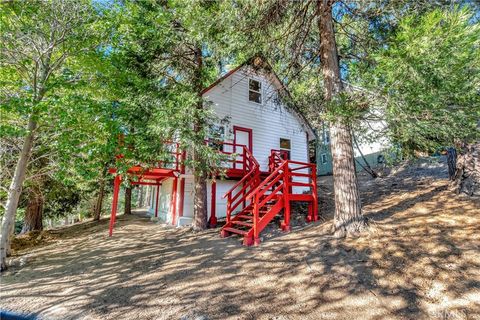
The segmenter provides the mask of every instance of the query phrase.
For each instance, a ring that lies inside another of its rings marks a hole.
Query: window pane
[[[286,149],[290,150],[291,148],[290,140],[288,139],[286,139],[280,138],[280,148],[282,149]]]
[[[257,103],[261,103],[261,94],[257,92],[251,91],[249,91],[249,101],[255,102]]]
[[[249,89],[255,91],[259,92],[261,88],[261,86],[260,82],[255,80],[249,79]]]

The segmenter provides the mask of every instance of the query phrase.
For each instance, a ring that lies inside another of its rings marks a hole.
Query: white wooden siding
[[[290,155],[292,160],[304,162],[309,162],[308,155],[307,129],[305,124],[296,113],[284,106],[276,97],[276,91],[273,85],[268,82],[266,77],[256,73],[249,67],[245,67],[232,74],[206,93],[204,97],[210,104],[214,112],[219,119],[228,119],[229,123],[225,129],[226,141],[233,142],[233,126],[237,126],[252,129],[253,154],[260,164],[262,171],[268,171],[268,158],[272,149],[280,149],[280,138],[290,139],[291,143]],[[226,216],[226,200],[222,196],[237,182],[230,180],[217,180],[216,201],[216,216],[220,218]],[[172,178],[162,184],[159,208],[159,216],[168,222],[172,220],[168,215],[170,211],[170,200],[172,188]],[[184,207],[183,216],[193,218],[193,176],[186,174],[185,186]],[[262,104],[248,101],[248,82],[249,78],[262,82]],[[211,184],[208,180],[207,191],[208,216],[211,212]],[[309,189],[301,187],[294,187],[294,193],[300,193]],[[293,181],[309,182],[308,178],[297,178]],[[178,198],[180,201],[180,179],[178,185]],[[155,195],[151,198],[155,201]],[[309,171],[303,170],[304,174]],[[179,206],[177,202],[177,213]],[[154,212],[153,208],[149,211]]]
[[[204,98],[211,103],[216,115],[221,119],[228,118],[230,123],[226,131],[231,133],[227,134],[227,140],[233,142],[233,125],[252,129],[253,143],[253,154],[259,162],[262,171],[268,171],[268,159],[271,149],[280,149],[280,138],[291,139],[291,159],[304,162],[308,162],[307,130],[302,122],[296,114],[277,101],[275,88],[263,76],[256,74],[248,67],[244,67],[231,75],[205,94]],[[262,83],[262,95],[263,105],[248,101],[248,78],[252,78]]]

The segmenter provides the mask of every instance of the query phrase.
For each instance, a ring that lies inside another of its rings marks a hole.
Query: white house
[[[215,141],[220,152],[237,155],[234,161],[228,163],[226,178],[209,180],[207,185],[209,221],[211,225],[215,225],[218,218],[226,217],[227,223],[223,234],[238,233],[245,236],[245,244],[258,243],[258,233],[277,213],[286,215],[282,227],[288,231],[290,201],[308,201],[312,204],[308,219],[316,221],[316,172],[315,165],[309,163],[308,143],[315,138],[314,131],[303,116],[292,106],[287,103],[288,93],[268,64],[262,58],[254,58],[230,71],[203,91],[203,97],[208,107],[212,108],[218,119],[222,119],[214,129],[221,134],[221,141]],[[151,189],[149,213],[170,224],[177,225],[189,225],[192,221],[194,209],[193,204],[193,174],[177,165],[175,172],[161,172],[161,168],[146,174],[145,180],[150,179],[156,181],[157,186]],[[244,218],[253,222],[235,220],[235,214],[244,212]],[[258,218],[246,217],[256,209]],[[173,150],[178,156],[183,152]],[[232,223],[237,225],[237,229],[233,228]]]

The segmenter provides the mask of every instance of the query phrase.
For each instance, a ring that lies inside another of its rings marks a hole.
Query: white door
[[[251,129],[234,126],[234,133],[235,153],[238,154],[236,163],[234,163],[234,168],[239,169],[243,169],[243,146],[246,146],[252,153],[252,131]]]

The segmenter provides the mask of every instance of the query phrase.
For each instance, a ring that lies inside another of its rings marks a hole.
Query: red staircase
[[[278,150],[273,150],[269,159],[269,174],[264,180],[260,179],[260,171],[258,163],[249,150],[245,148],[246,152],[245,161],[246,175],[223,196],[227,198],[227,210],[226,223],[221,230],[221,236],[225,237],[235,234],[243,236],[243,245],[260,245],[260,233],[275,216],[283,213],[282,230],[290,231],[290,209],[291,201],[303,201],[309,203],[307,221],[314,221],[318,220],[317,209],[317,193],[315,164],[287,160],[287,154]],[[307,194],[294,194],[293,187],[308,187],[311,192]],[[232,216],[233,212],[238,208],[242,204],[242,208],[236,215]],[[308,178],[310,182],[298,181],[299,178]]]

